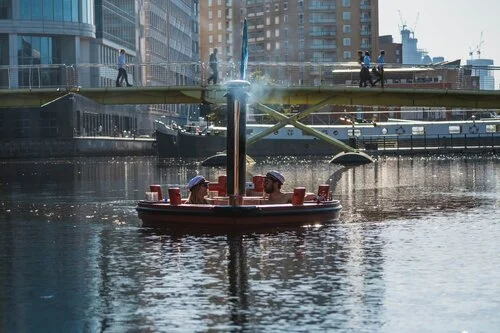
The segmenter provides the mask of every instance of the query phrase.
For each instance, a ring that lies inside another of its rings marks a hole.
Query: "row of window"
[[[309,7],[311,9],[335,9],[337,4],[330,1],[314,0],[310,2]],[[256,7],[256,10],[264,10],[267,12],[271,12],[271,4],[265,3],[264,8],[260,7]],[[365,0],[360,3],[360,8],[366,8],[370,6],[370,0]],[[352,6],[350,0],[342,0],[342,7],[347,8]],[[263,3],[265,1],[259,0],[247,0],[247,5]],[[300,10],[304,8],[304,0],[297,0],[297,6]],[[279,11],[280,7],[280,2],[275,2],[273,7],[275,11]],[[283,3],[283,10],[288,10],[288,0]],[[213,1],[208,0],[211,7]],[[222,1],[218,0],[219,6]]]
[[[336,15],[320,13],[312,13],[309,17],[309,23],[322,24],[320,23],[329,24],[334,24],[337,22]],[[260,17],[249,19],[249,27],[263,25],[271,25],[272,21],[272,17]],[[365,12],[361,14],[360,22],[367,23],[371,21],[371,16],[369,12]],[[351,21],[351,12],[343,12],[342,19],[345,21]],[[303,14],[298,14],[298,24],[304,24],[305,22],[304,17],[306,16]],[[280,16],[274,16],[274,24],[279,25],[280,23]],[[289,22],[289,17],[286,13],[283,17],[283,23]],[[363,26],[367,27],[368,25],[364,24]],[[351,26],[349,25],[343,25],[346,26]]]
[[[37,20],[56,21],[77,22],[90,24],[94,24],[92,0],[20,0],[19,6],[20,10],[20,19],[25,20]]]
[[[381,128],[381,134],[384,135],[405,135],[403,134],[418,136],[423,136],[427,134],[425,126],[412,126],[409,133],[401,126],[391,131],[386,128]],[[479,134],[479,128],[475,125],[470,126],[450,125],[448,128],[448,134]],[[298,129],[293,129],[289,128],[285,130],[287,136],[294,136],[297,130],[302,136],[312,136],[311,134]],[[500,127],[494,124],[486,124],[485,129],[485,133],[495,133],[500,132]],[[347,129],[348,136],[354,136],[358,137],[362,136],[362,130],[354,128],[356,129]],[[324,134],[329,135],[334,137],[340,135],[339,131],[335,129],[330,131],[325,128],[320,131]],[[254,133],[254,129],[247,129],[247,135],[250,135]],[[273,135],[280,135],[279,131],[274,131]]]

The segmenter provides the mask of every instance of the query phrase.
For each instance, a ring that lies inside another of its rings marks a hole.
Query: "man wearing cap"
[[[266,175],[264,181],[264,190],[267,195],[268,193],[268,197],[267,204],[277,204],[292,203],[292,193],[285,193],[281,192],[281,187],[285,180],[283,175],[279,172],[275,170],[270,170]]]
[[[279,172],[275,170],[270,170],[266,175],[264,179],[264,190],[268,197],[267,204],[279,204],[292,203],[293,192],[281,192],[281,187],[285,180],[284,176]],[[304,200],[314,200],[317,196],[313,193],[306,193]]]
[[[209,182],[203,177],[203,176],[199,175],[192,178],[188,183],[186,187],[190,192],[186,203],[191,204],[209,204],[205,197],[207,196]]]

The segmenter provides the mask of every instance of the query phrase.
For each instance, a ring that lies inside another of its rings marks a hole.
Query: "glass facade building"
[[[33,87],[41,87],[58,86],[63,84],[64,74],[61,68],[61,64],[73,64],[78,63],[80,59],[90,59],[90,41],[95,38],[94,9],[94,0],[0,0],[0,88]],[[10,20],[5,24],[4,20]]]
[[[135,52],[136,48],[136,15],[135,0],[95,0],[96,16],[96,36],[98,39],[102,39],[105,44],[115,44],[120,47],[126,48],[128,52]]]
[[[92,1],[70,0],[19,0],[19,19],[24,20],[35,20],[54,21],[75,22],[93,24],[93,10]]]

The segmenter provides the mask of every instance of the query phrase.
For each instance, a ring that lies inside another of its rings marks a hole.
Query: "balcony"
[[[311,17],[309,20],[309,23],[314,24],[336,24],[336,22],[337,22],[335,18],[315,18]]]
[[[310,33],[309,31],[309,36],[314,37],[334,37],[337,35],[336,32],[337,31],[311,31]]]
[[[336,45],[334,44],[310,44],[309,47],[312,50],[331,50],[336,49]]]
[[[314,3],[309,5],[309,10],[326,11],[336,10],[336,5],[335,3],[331,4],[314,4]]]

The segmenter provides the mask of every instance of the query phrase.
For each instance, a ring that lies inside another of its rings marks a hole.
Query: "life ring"
[[[396,134],[401,135],[401,134],[405,134],[405,129],[401,126],[400,126],[395,130]]]
[[[469,133],[472,134],[478,134],[479,130],[479,129],[475,124],[469,127]]]

